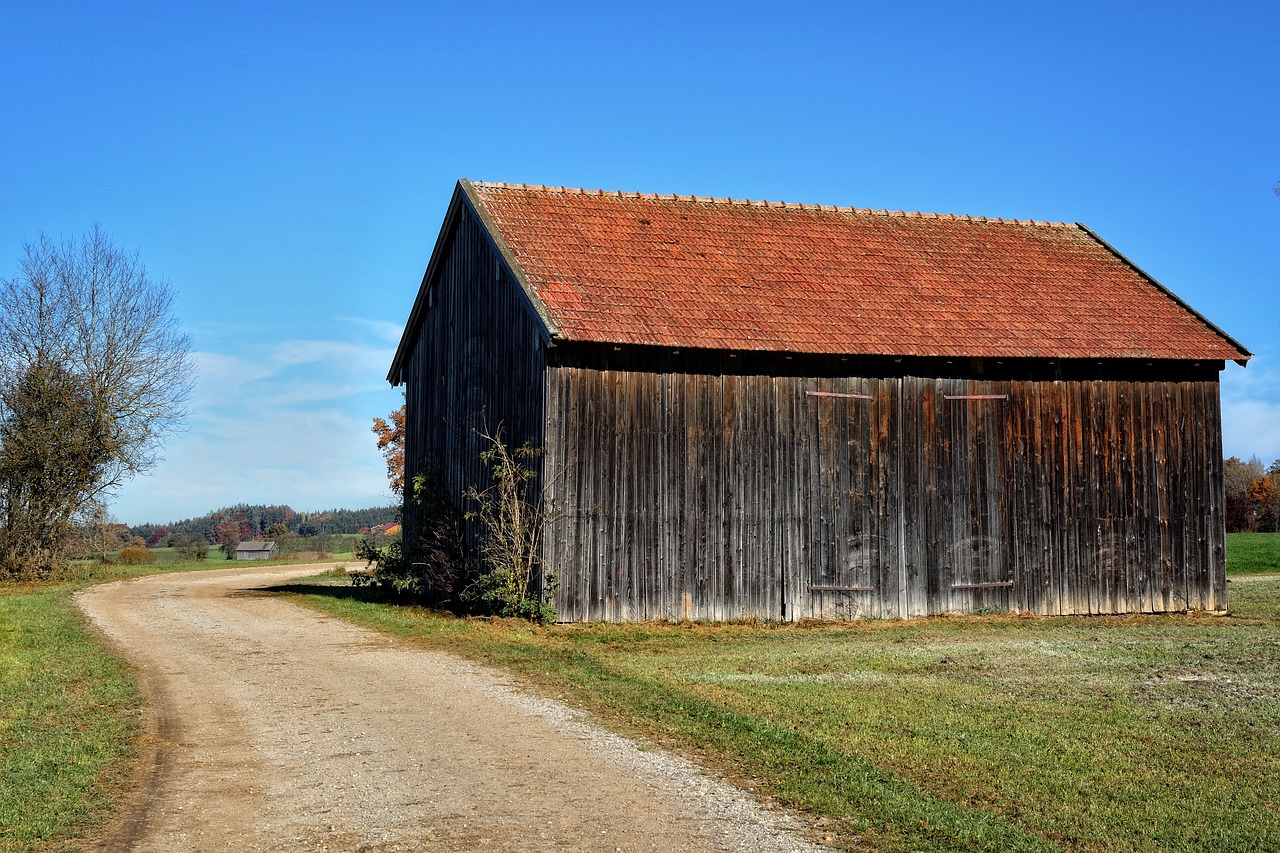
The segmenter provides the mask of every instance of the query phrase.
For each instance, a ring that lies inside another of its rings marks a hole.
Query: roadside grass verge
[[[1280,573],[1280,533],[1226,533],[1227,559],[1227,575],[1267,573]]]
[[[179,566],[78,566],[77,579],[57,582],[0,584],[0,852],[16,853],[43,849],[100,820],[127,781],[141,728],[142,698],[134,672],[91,631],[70,598],[74,592],[90,583],[156,573],[211,567],[204,563]]]
[[[1276,850],[1280,841],[1280,577],[1245,577],[1231,581],[1232,617],[1194,615],[1074,618],[975,617],[811,625],[566,625],[538,628],[519,621],[463,619],[416,608],[382,605],[362,589],[301,583],[283,587],[314,608],[423,644],[506,668],[552,695],[590,710],[621,730],[699,757],[747,787],[809,812],[831,843],[854,850]]]

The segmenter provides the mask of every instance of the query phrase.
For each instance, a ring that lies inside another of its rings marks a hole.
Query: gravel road
[[[240,568],[149,577],[96,586],[78,593],[77,603],[139,669],[149,702],[144,758],[137,788],[114,822],[85,844],[85,849],[113,851],[819,851],[799,836],[803,828],[794,817],[760,805],[743,792],[703,774],[686,761],[607,733],[564,705],[523,692],[504,674],[449,655],[420,649],[252,590],[314,573],[322,566]]]

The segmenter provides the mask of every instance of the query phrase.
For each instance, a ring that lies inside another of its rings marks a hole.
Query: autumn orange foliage
[[[386,459],[388,479],[394,493],[402,496],[404,487],[404,452],[406,407],[403,405],[389,414],[389,419],[374,417],[372,430],[378,438],[377,446]]]
[[[1265,470],[1257,456],[1243,463],[1238,457],[1230,457],[1224,461],[1225,509],[1227,532],[1274,532],[1280,530],[1280,459]]]
[[[122,564],[130,565],[151,564],[156,562],[156,557],[154,553],[145,547],[133,546],[132,545],[122,549],[119,553],[119,559]]]

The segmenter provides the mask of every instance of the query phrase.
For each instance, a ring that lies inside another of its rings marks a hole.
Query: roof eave
[[[1253,354],[1235,339],[1182,299],[1178,295],[1162,284],[1109,243],[1082,223],[1076,221],[1075,225],[1165,295],[1197,319],[1233,347],[1239,355],[1231,360],[1243,367],[1246,366]]]

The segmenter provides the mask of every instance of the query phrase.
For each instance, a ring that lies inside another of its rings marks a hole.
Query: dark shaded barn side
[[[750,352],[573,339],[556,327],[566,305],[590,293],[563,291],[553,317],[518,258],[471,185],[463,182],[454,196],[389,379],[406,387],[406,477],[436,468],[455,499],[489,477],[479,462],[484,433],[501,427],[509,445],[528,441],[546,449],[541,475],[552,517],[543,539],[543,565],[558,578],[554,603],[562,620],[912,617],[933,613],[1007,610],[1056,615],[1226,608],[1218,374],[1225,364],[1220,358],[974,358]],[[1249,354],[1212,326],[1232,358]],[[407,514],[405,537],[411,549],[415,531]]]
[[[456,203],[452,209],[423,283],[425,312],[409,321],[422,324],[402,373],[406,397],[405,483],[411,483],[417,474],[437,469],[458,505],[464,509],[462,496],[467,487],[487,488],[491,477],[480,462],[480,453],[489,445],[483,436],[501,431],[503,439],[512,448],[526,442],[543,446],[543,409],[547,336],[511,279],[511,275],[473,211]],[[405,529],[405,542],[411,544],[413,531]],[[406,513],[406,524],[412,524],[412,513]]]

